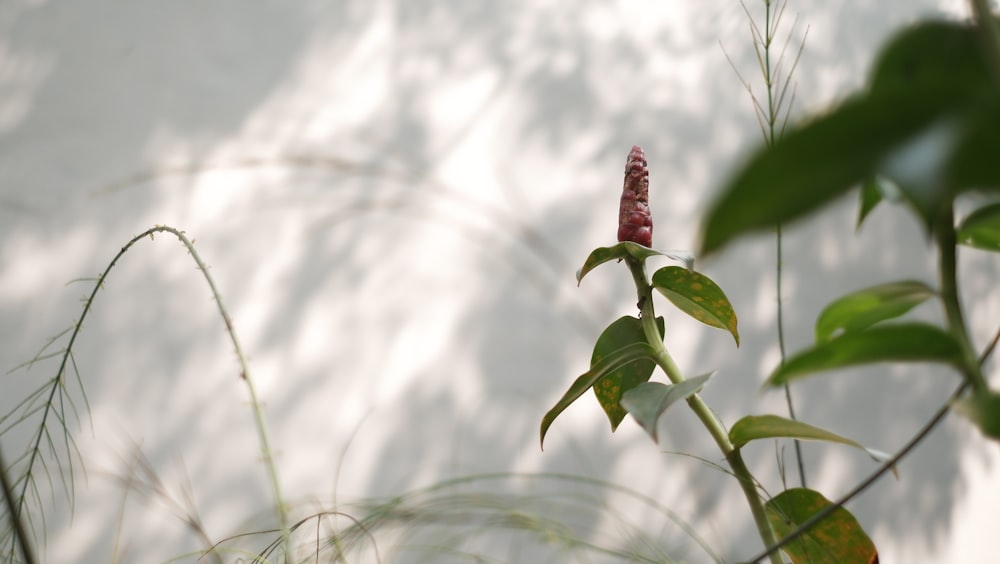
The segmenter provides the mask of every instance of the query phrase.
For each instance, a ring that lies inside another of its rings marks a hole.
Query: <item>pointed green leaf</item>
[[[997,106],[995,89],[978,46],[975,30],[969,26],[942,21],[913,27],[898,35],[878,57],[869,92],[850,98],[828,114],[789,131],[771,149],[761,148],[721,191],[721,197],[710,209],[702,236],[701,255],[716,251],[738,236],[795,220],[822,206],[881,169],[890,155],[901,157],[900,148],[918,148],[910,143],[922,137],[935,142],[937,132],[956,133],[939,129],[949,116],[958,127],[957,136],[943,135],[977,151],[971,154],[972,177],[963,178],[964,166],[948,166],[947,157],[940,160],[951,173],[950,182],[1000,178],[990,149],[1000,132],[988,118]],[[892,178],[925,215],[936,203],[950,195],[945,192],[926,193],[897,178]],[[927,158],[892,159],[898,171],[907,172],[909,162],[928,164]],[[947,149],[954,143],[923,143],[920,148]],[[962,142],[970,125],[979,127],[973,141]]]
[[[995,251],[1000,251],[1000,202],[977,209],[965,218],[960,225],[957,232],[957,239],[959,243],[986,250]]]
[[[955,411],[969,419],[978,426],[981,432],[987,437],[994,439],[1000,439],[1000,393],[988,390],[975,392],[970,396],[956,401],[951,405]]]
[[[623,365],[610,372],[593,387],[595,395],[607,415],[613,433],[627,413],[620,403],[624,393],[649,379],[655,367],[655,362],[644,358]],[[591,366],[597,366],[603,359],[632,344],[646,342],[640,319],[625,315],[612,323],[602,332],[595,345],[592,355]],[[661,338],[664,332],[664,321],[662,317],[656,319]]]
[[[705,255],[718,250],[735,238],[753,232],[773,229],[775,225],[798,219],[841,195],[866,178],[876,173],[883,158],[914,136],[922,132],[947,108],[942,96],[909,97],[897,92],[888,92],[849,99],[830,113],[794,130],[787,131],[779,142],[770,149],[761,149],[721,190],[721,198],[711,206],[704,229],[700,254]]]
[[[626,392],[621,399],[621,404],[635,419],[641,427],[649,433],[653,441],[658,443],[657,424],[660,417],[668,407],[679,400],[685,399],[698,392],[714,373],[709,373],[688,379],[678,384],[671,384],[667,385],[656,382],[645,382]]]
[[[780,386],[792,380],[819,372],[876,362],[936,362],[961,366],[963,358],[960,346],[950,334],[930,324],[907,324],[876,326],[864,331],[845,334],[832,340],[817,345],[790,358],[773,372],[763,385],[772,387]]]
[[[752,440],[782,438],[787,438],[833,442],[855,447],[865,451],[870,452],[859,443],[823,429],[798,421],[774,415],[764,415],[760,416],[745,416],[734,424],[729,433],[730,440],[737,449],[741,447]]]
[[[856,230],[860,228],[865,219],[883,199],[878,183],[877,176],[873,175],[863,182],[860,192],[860,201],[858,218],[856,224]]]
[[[540,441],[543,447],[545,434],[553,422],[565,409],[590,388],[608,374],[625,364],[639,360],[653,358],[653,349],[646,343],[635,343],[625,347],[606,357],[597,365],[576,379],[555,406],[548,411],[542,419],[540,431]]]
[[[579,284],[584,276],[599,265],[614,260],[619,260],[630,257],[643,261],[653,256],[665,256],[689,266],[693,263],[693,257],[690,253],[682,251],[675,251],[661,252],[630,241],[626,241],[607,247],[600,247],[592,251],[585,261],[584,265],[578,271],[576,277]]]
[[[726,295],[718,285],[705,275],[680,267],[672,266],[658,269],[652,277],[652,285],[680,309],[697,320],[708,325],[727,330],[735,339],[737,346],[739,345],[739,334],[737,328],[737,317]]]
[[[878,561],[876,547],[852,514],[840,506],[824,519],[781,548],[794,564],[812,564],[820,562],[843,564],[871,564]],[[779,538],[785,537],[814,515],[833,504],[819,493],[805,488],[794,488],[785,491],[767,502],[765,506],[767,517]]]
[[[879,322],[898,317],[937,293],[923,282],[909,280],[884,284],[863,289],[844,296],[829,304],[818,317],[815,330],[817,343],[828,341],[836,336],[838,332],[847,333],[861,331]]]

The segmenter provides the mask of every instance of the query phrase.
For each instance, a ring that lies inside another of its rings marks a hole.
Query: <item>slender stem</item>
[[[939,247],[939,271],[941,291],[941,298],[944,308],[949,330],[959,343],[963,356],[963,363],[961,369],[966,380],[976,391],[984,391],[988,388],[966,328],[957,285],[957,246],[952,205],[949,200],[940,212],[934,229],[937,246]]]
[[[765,118],[768,127],[765,136],[765,144],[772,148],[779,138],[776,129],[780,109],[774,95],[775,89],[775,78],[771,58],[771,46],[775,37],[776,21],[772,23],[772,1],[765,0],[765,23],[762,41],[763,61],[762,69],[767,93],[767,112]],[[786,355],[783,317],[783,251],[782,226],[779,222],[776,226],[776,260],[775,264],[776,276],[776,293],[777,309],[776,316],[777,334],[781,365],[785,363]],[[799,478],[802,487],[807,487],[801,443],[798,439],[793,439]],[[784,387],[786,403],[790,418],[797,420],[790,385],[785,382]]]
[[[771,546],[777,543],[777,538],[767,518],[765,510],[757,491],[755,480],[743,461],[740,451],[731,442],[724,424],[697,393],[687,398],[688,405],[706,428],[727,460],[745,495],[759,533],[765,546]],[[654,359],[672,383],[679,384],[685,380],[680,370],[665,347],[656,322],[652,291],[645,269],[644,262],[631,258],[626,258],[636,286],[642,326],[647,341],[654,351]],[[782,564],[782,559],[778,554],[771,554],[773,564]]]

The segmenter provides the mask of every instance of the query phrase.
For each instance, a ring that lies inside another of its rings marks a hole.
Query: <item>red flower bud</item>
[[[643,150],[638,146],[633,146],[628,156],[625,171],[623,192],[620,201],[618,237],[618,241],[631,241],[647,247],[652,247],[652,233],[653,225],[648,200],[648,172],[647,163]]]

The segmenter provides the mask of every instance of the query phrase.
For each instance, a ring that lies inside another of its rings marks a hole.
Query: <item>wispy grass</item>
[[[208,285],[231,340],[240,370],[239,377],[248,390],[264,461],[275,499],[275,511],[284,540],[289,536],[287,508],[284,503],[260,403],[242,350],[229,315],[207,267],[184,232],[172,227],[159,225],[145,231],[129,240],[114,256],[99,277],[94,280],[94,287],[85,301],[80,318],[72,327],[55,336],[28,362],[12,369],[29,368],[46,359],[60,358],[55,375],[31,394],[0,420],[0,438],[17,426],[29,424],[36,429],[25,452],[4,468],[5,474],[18,476],[12,483],[14,494],[10,518],[14,522],[24,523],[32,532],[32,543],[44,545],[45,518],[39,480],[45,478],[50,491],[56,491],[54,480],[60,481],[72,514],[75,502],[75,473],[83,470],[82,455],[71,433],[71,428],[81,418],[69,384],[74,383],[89,412],[89,405],[73,352],[74,345],[105,281],[123,256],[141,240],[154,238],[157,233],[165,233],[176,237],[188,251]],[[15,561],[18,551],[27,549],[26,539],[14,534],[16,527],[8,527],[0,540],[0,553],[5,561]],[[51,350],[67,333],[69,337],[65,349]]]
[[[672,511],[651,498],[626,487],[599,480],[567,474],[496,473],[458,477],[387,499],[356,501],[340,505],[341,511],[317,511],[292,526],[295,561],[370,562],[396,561],[423,562],[460,561],[465,562],[552,561],[587,562],[591,557],[604,561],[663,563],[687,561],[723,561],[705,540]],[[274,536],[274,543],[252,557],[255,561],[268,562],[278,537],[275,529],[242,534],[220,541],[213,549],[239,552],[238,543],[249,536]],[[681,546],[664,546],[664,540],[647,534],[651,517],[675,528],[669,538]],[[607,500],[610,494],[629,506],[622,510]],[[636,523],[638,513],[645,521]]]

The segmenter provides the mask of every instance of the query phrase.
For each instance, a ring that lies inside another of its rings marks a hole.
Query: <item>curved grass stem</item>
[[[135,236],[120,249],[97,279],[93,289],[84,303],[83,312],[73,328],[56,374],[52,380],[47,399],[41,409],[41,419],[37,434],[32,442],[12,516],[15,520],[23,518],[26,504],[34,483],[33,474],[39,464],[47,468],[41,457],[43,442],[52,442],[49,426],[50,419],[56,418],[63,427],[68,450],[73,443],[66,428],[65,414],[61,412],[62,396],[57,400],[57,394],[65,390],[65,379],[71,365],[75,369],[72,352],[85,320],[92,308],[98,292],[120,259],[137,243],[147,237],[151,239],[158,233],[168,233],[174,236],[184,245],[202,273],[216,303],[234,348],[240,370],[240,377],[248,391],[264,462],[275,500],[277,517],[282,535],[282,542],[287,554],[290,546],[288,512],[281,493],[280,485],[261,405],[241,346],[237,337],[230,317],[207,267],[184,232],[169,226],[157,225]]]

